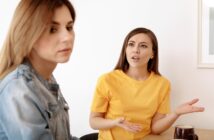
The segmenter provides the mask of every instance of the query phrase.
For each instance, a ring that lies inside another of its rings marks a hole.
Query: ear
[[[152,59],[153,59],[154,56],[153,55],[149,58]]]
[[[153,50],[150,58],[151,59],[155,58],[154,57],[154,52]]]

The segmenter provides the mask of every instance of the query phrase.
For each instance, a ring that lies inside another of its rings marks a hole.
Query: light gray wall
[[[113,69],[118,59],[119,55],[125,35],[132,29],[140,26],[152,29],[156,34],[159,41],[160,67],[161,73],[171,81],[172,88],[171,93],[171,99],[172,111],[178,105],[193,98],[199,98],[200,102],[196,105],[203,105],[206,109],[204,113],[197,113],[183,116],[176,121],[176,124],[191,124],[198,128],[214,129],[214,113],[213,109],[214,103],[214,88],[213,84],[214,74],[214,69],[198,69],[197,66],[197,28],[198,0],[163,0],[159,1],[155,0],[107,0],[103,1],[99,0],[72,0],[77,12],[77,20],[75,24],[76,39],[73,53],[70,60],[67,64],[59,65],[55,72],[56,77],[67,100],[70,106],[70,112],[71,130],[74,135],[80,136],[93,131],[89,126],[88,120],[91,102],[97,79],[100,75]],[[5,36],[9,21],[14,8],[18,0],[0,1],[0,18],[1,22],[0,27],[0,41],[1,45]]]

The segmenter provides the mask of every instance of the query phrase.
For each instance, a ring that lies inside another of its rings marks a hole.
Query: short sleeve
[[[157,112],[162,114],[166,114],[170,113],[170,90],[171,88],[170,83],[167,79],[166,83],[165,81],[164,84],[161,90],[159,103],[160,103],[159,106],[158,110]]]
[[[92,100],[91,111],[94,112],[102,112],[102,113],[107,111],[108,106],[109,98],[108,90],[105,78],[105,76],[101,76],[98,80],[94,94],[93,101]]]

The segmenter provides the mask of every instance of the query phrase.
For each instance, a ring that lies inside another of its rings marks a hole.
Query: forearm
[[[179,116],[190,113],[197,112],[202,112],[204,111],[204,107],[200,107],[194,106],[193,105],[198,102],[199,99],[194,99],[181,105],[176,108],[175,112],[172,113],[162,118],[161,119],[160,114],[156,114],[155,117],[153,117],[151,129],[152,129],[152,133],[156,134],[160,134],[161,133],[167,129],[176,121]]]
[[[116,126],[116,124],[114,120],[102,118],[103,117],[94,117],[90,119],[90,124],[91,128],[96,129],[94,130],[107,129],[112,128]]]
[[[173,112],[174,113],[169,114],[163,118],[159,120],[157,120],[154,124],[153,122],[152,126],[151,130],[152,128],[152,133],[155,134],[159,134],[163,132],[168,129],[168,128],[172,126],[172,124],[176,121],[179,116],[178,114],[177,116],[177,114]]]

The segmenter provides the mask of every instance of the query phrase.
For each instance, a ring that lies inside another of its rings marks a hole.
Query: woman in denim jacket
[[[9,32],[2,49],[0,53],[0,134],[0,140],[72,140],[77,138],[71,136],[69,127],[68,106],[60,91],[59,87],[52,74],[58,63],[64,63],[68,61],[73,48],[74,36],[73,26],[75,19],[75,11],[69,0],[21,0],[15,12]]]

